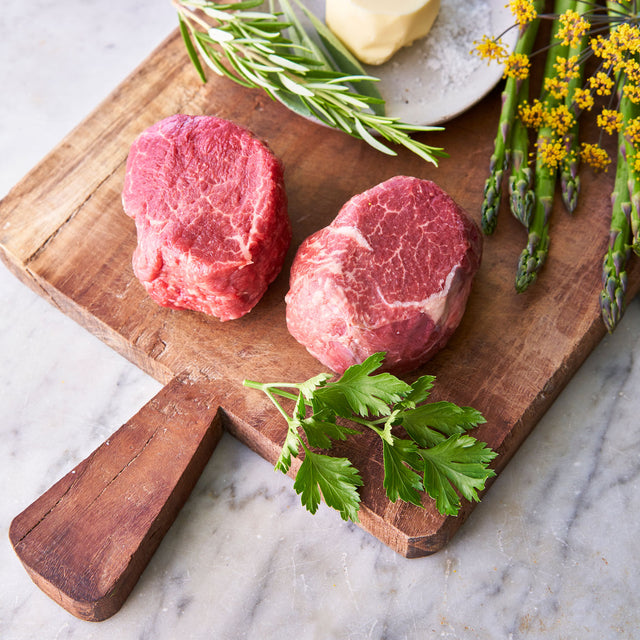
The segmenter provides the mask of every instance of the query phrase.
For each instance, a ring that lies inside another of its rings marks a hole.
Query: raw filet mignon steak
[[[291,239],[291,231],[281,163],[266,146],[247,130],[231,122],[216,117],[175,115],[156,123],[139,135],[132,145],[127,161],[123,193],[124,211],[136,221],[137,245],[133,255],[133,271],[152,298],[163,306],[196,310],[227,320],[239,318],[251,310],[280,271]]]
[[[294,259],[290,276],[290,289],[286,297],[286,318],[289,331],[313,356],[338,374],[376,352],[385,351],[387,355],[383,366],[389,371],[406,372],[424,363],[445,345],[462,318],[473,279],[481,261],[482,237],[475,223],[445,192],[432,182],[404,176],[396,176],[349,200],[331,224],[313,234],[302,243]]]

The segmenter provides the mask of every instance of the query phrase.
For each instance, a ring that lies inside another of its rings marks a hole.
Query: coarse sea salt
[[[487,63],[471,52],[475,41],[480,41],[483,35],[491,35],[495,27],[492,17],[492,3],[488,0],[441,0],[440,12],[430,32],[426,37],[399,51],[390,61],[383,65],[367,67],[367,72],[381,79],[380,88],[387,105],[388,112],[411,122],[436,122],[442,120],[455,109],[457,101],[471,102],[470,91],[480,82],[492,86],[499,77],[495,73],[485,81]],[[485,87],[477,87],[480,92]]]
[[[498,36],[514,22],[505,0],[441,0],[439,14],[431,30],[427,36],[400,50],[385,64],[377,66],[364,66],[367,73],[380,79],[378,87],[385,101],[387,114],[410,124],[425,125],[443,123],[464,111],[477,102],[496,85],[502,75],[501,66],[494,62],[489,64],[471,52],[475,41],[480,41],[483,36]],[[305,5],[322,20],[325,14],[325,0],[305,0]],[[514,46],[516,31],[512,30],[503,40],[508,49]]]
[[[453,85],[463,84],[469,81],[478,68],[486,63],[477,56],[471,53],[474,41],[480,41],[482,36],[491,32],[490,8],[485,0],[442,0],[444,10],[440,15],[441,19],[435,23],[431,32],[432,38],[426,38],[418,48],[426,69],[438,71],[442,79],[440,91],[443,95]]]

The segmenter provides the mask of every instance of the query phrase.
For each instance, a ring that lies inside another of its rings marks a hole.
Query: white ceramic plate
[[[367,73],[380,78],[379,89],[386,102],[387,114],[414,125],[432,125],[444,123],[460,114],[481,100],[498,82],[502,75],[502,66],[494,62],[490,64],[471,53],[475,41],[480,41],[483,35],[497,36],[512,24],[513,18],[505,0],[441,0],[440,12],[429,34],[409,47],[400,50],[385,64],[378,66],[364,66]],[[324,18],[324,1],[310,0],[307,4],[318,17]],[[512,29],[502,40],[510,50],[515,44],[516,30]]]

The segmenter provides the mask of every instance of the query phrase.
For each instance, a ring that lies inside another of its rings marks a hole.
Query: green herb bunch
[[[305,454],[295,478],[294,487],[308,511],[315,513],[322,497],[327,505],[339,511],[343,519],[357,522],[360,499],[358,488],[364,484],[360,474],[347,458],[334,457],[318,451],[330,449],[334,440],[343,440],[363,434],[356,426],[370,430],[380,438],[384,468],[383,486],[390,501],[401,500],[422,507],[423,491],[433,498],[439,513],[457,515],[461,505],[460,493],[468,501],[476,501],[487,480],[496,474],[488,465],[498,455],[486,445],[465,432],[485,421],[481,413],[470,407],[461,407],[446,401],[426,403],[436,378],[426,375],[409,384],[387,372],[372,374],[382,366],[385,353],[376,353],[360,364],[352,366],[336,381],[331,374],[321,373],[302,383],[262,383],[245,380],[244,385],[264,392],[286,420],[288,428],[276,469],[288,473],[293,458]],[[286,398],[294,403],[289,415],[279,399]]]
[[[314,119],[364,141],[385,154],[396,155],[395,151],[381,140],[403,146],[425,160],[437,165],[437,159],[446,156],[442,149],[430,146],[412,138],[412,133],[442,130],[442,127],[410,125],[385,114],[383,100],[376,87],[377,78],[367,75],[357,61],[323,23],[298,0],[292,1],[308,19],[310,26],[305,28],[288,0],[278,0],[279,11],[274,10],[274,1],[269,2],[270,11],[253,11],[264,4],[263,0],[249,0],[226,4],[202,0],[173,0],[179,19],[181,32],[190,58],[202,80],[207,81],[203,63],[215,72],[249,88],[259,88],[297,114]]]

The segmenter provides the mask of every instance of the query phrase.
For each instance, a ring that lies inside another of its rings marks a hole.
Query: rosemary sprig
[[[179,19],[181,32],[190,58],[202,79],[206,81],[203,63],[213,71],[249,88],[259,88],[297,114],[314,119],[364,141],[384,154],[397,155],[396,151],[381,140],[403,146],[423,159],[437,165],[438,159],[447,155],[443,150],[415,140],[410,133],[440,131],[443,127],[412,125],[384,114],[381,108],[384,102],[375,89],[376,78],[366,75],[357,62],[299,0],[292,0],[309,17],[312,27],[306,31],[287,0],[278,1],[281,11],[252,11],[263,4],[263,0],[249,0],[226,4],[202,0],[173,0]]]

